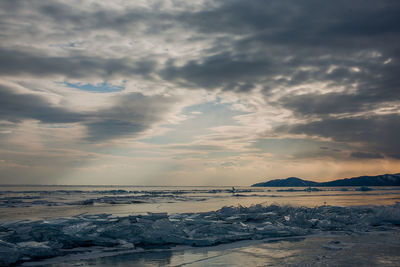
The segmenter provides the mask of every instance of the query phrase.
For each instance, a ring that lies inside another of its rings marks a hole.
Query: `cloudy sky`
[[[321,1],[317,0],[191,1],[170,0],[102,1],[47,0],[36,1],[2,0],[0,6],[0,183],[59,184],[202,185],[246,185],[270,179],[292,176],[321,181],[352,176],[400,172],[400,2],[395,0],[355,0]]]

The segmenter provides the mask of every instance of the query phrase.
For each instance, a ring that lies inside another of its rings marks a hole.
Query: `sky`
[[[0,5],[0,184],[194,185],[247,185],[272,179],[294,176],[309,180],[322,181],[355,176],[400,172],[400,2],[396,0],[347,0],[329,1],[309,0],[191,1],[169,0],[102,1],[48,0],[35,1],[1,0]]]

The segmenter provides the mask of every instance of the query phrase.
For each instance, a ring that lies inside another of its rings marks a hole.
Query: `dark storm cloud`
[[[296,118],[315,118],[319,121],[278,127],[275,131],[328,138],[338,142],[363,144],[359,152],[353,152],[352,157],[366,158],[370,155],[382,155],[399,158],[399,114],[373,115],[377,108],[396,105],[400,99],[400,80],[397,73],[400,67],[400,2],[392,0],[377,1],[373,0],[336,1],[332,2],[313,0],[250,1],[227,0],[214,2],[202,9],[182,7],[173,11],[162,8],[162,1],[157,2],[150,8],[102,9],[100,5],[91,5],[91,9],[71,6],[58,2],[35,2],[3,1],[10,14],[0,17],[1,37],[9,38],[33,36],[43,29],[52,28],[42,36],[76,36],[83,37],[108,31],[134,40],[149,35],[156,36],[172,46],[193,45],[196,51],[193,55],[170,53],[170,60],[160,59],[149,53],[135,60],[124,54],[113,57],[93,57],[83,53],[69,51],[64,55],[49,54],[42,50],[0,45],[0,75],[14,76],[33,75],[44,77],[51,75],[61,75],[74,78],[93,76],[107,78],[112,76],[129,77],[139,75],[148,79],[155,77],[192,89],[197,88],[238,92],[243,95],[251,94],[254,88],[265,88],[263,92],[267,104],[291,110]],[[162,114],[170,108],[165,98],[134,96],[129,100],[119,99],[111,109],[100,110],[95,114],[78,114],[50,105],[32,96],[19,95],[17,100],[8,95],[10,101],[37,102],[28,106],[32,114],[18,109],[12,119],[10,104],[4,108],[6,120],[29,118],[48,121],[60,118],[60,122],[81,121],[88,129],[88,139],[94,141],[109,139],[143,132],[155,123],[161,121]],[[180,39],[166,31],[173,29],[179,37],[187,36],[186,43],[180,43]],[[284,91],[294,86],[305,86],[301,94],[296,91]],[[326,88],[306,88],[316,83],[324,83]],[[279,87],[282,91],[279,98],[273,97]],[[37,20],[39,22],[29,27],[21,26]],[[338,114],[350,116],[338,118]],[[207,41],[205,46],[199,41]]]
[[[162,73],[163,78],[167,80],[184,80],[189,85],[195,85],[202,88],[206,88],[210,89],[220,87],[224,87],[228,90],[248,91],[253,88],[252,81],[267,73],[272,71],[272,65],[266,61],[261,61],[254,58],[243,58],[227,53],[224,53],[204,58],[201,62],[195,61],[190,61],[181,67],[175,66],[171,61],[167,66]]]
[[[34,119],[46,123],[70,123],[82,121],[84,115],[63,109],[52,105],[42,97],[31,94],[19,94],[15,93],[9,88],[3,85],[0,85],[0,119],[12,122],[19,122],[26,119]]]
[[[177,99],[175,98],[159,96],[145,96],[139,93],[135,93],[119,97],[118,96],[118,101],[113,107],[96,112],[96,114],[92,114],[93,118],[84,124],[88,127],[88,141],[99,141],[129,136],[134,137],[139,134],[148,129],[157,122],[162,122],[166,113],[170,111],[172,105]]]
[[[15,93],[8,87],[0,85],[0,119],[14,123],[18,123],[24,120],[31,119],[37,120],[43,123],[79,123],[87,127],[87,140],[93,142],[108,140],[126,136],[134,137],[146,130],[150,128],[156,123],[161,122],[164,118],[164,114],[170,110],[172,102],[177,99],[160,96],[145,96],[139,93],[135,93],[113,98],[115,105],[106,109],[101,109],[95,112],[74,112],[64,108],[53,105],[40,96],[31,94],[19,94]],[[10,124],[0,124],[2,130],[12,129],[16,125]]]
[[[315,122],[277,127],[276,132],[281,133],[285,132],[330,138],[337,142],[361,146],[363,151],[352,152],[351,157],[360,158],[382,158],[383,154],[389,157],[400,158],[399,152],[400,120],[395,107],[400,100],[400,80],[397,73],[400,68],[400,16],[400,1],[337,1],[330,3],[318,1],[283,1],[224,1],[216,8],[184,15],[180,18],[199,32],[210,36],[225,35],[225,38],[218,37],[214,45],[203,58],[179,66],[172,64],[165,67],[164,78],[212,89],[219,88],[236,91],[237,84],[250,84],[249,91],[257,84],[263,86],[267,103],[291,110],[296,117],[302,118],[311,116],[320,120]],[[304,85],[303,92],[283,93],[281,99],[270,101],[271,91],[277,88],[287,88]],[[376,108],[390,108],[393,114],[379,115],[374,112]],[[326,88],[306,88],[316,82],[324,83]],[[350,117],[337,118],[337,114],[346,114]],[[337,92],[339,86],[342,90]]]
[[[123,33],[128,33],[134,31],[135,26],[139,25],[143,26],[155,19],[168,18],[161,12],[156,12],[143,8],[138,8],[132,9],[128,7],[123,9],[115,9],[113,5],[105,10],[102,5],[94,4],[87,6],[76,6],[66,1],[48,1],[44,0],[35,2],[29,1],[1,1],[0,6],[3,10],[7,10],[7,15],[17,16],[26,21],[32,20],[38,22],[45,23],[50,25],[57,30],[57,34],[68,34],[87,33],[94,30],[107,29]],[[4,24],[12,25],[8,23],[6,15],[0,21]],[[32,34],[39,28],[32,28],[25,33]]]
[[[398,68],[399,50],[397,44],[400,40],[400,19],[397,15],[400,10],[400,4],[394,1],[339,1],[332,4],[318,1],[252,1],[248,2],[238,1],[223,1],[217,8],[176,15],[176,19],[188,28],[207,35],[210,40],[215,39],[214,46],[206,51],[202,58],[189,61],[182,65],[168,64],[162,72],[163,78],[206,88],[221,88],[236,91],[239,84],[249,84],[248,91],[256,84],[263,84],[268,88],[279,86],[291,86],[318,81],[329,82],[333,85],[341,85],[346,86],[363,80],[366,85],[371,79],[373,84],[360,89],[360,94],[371,94],[371,90],[393,91],[393,86],[398,86],[398,79],[393,79]],[[393,59],[390,65],[383,66],[383,62],[390,57]],[[276,75],[286,76],[280,80],[271,80]],[[352,71],[353,66],[362,69],[359,73]],[[380,53],[380,58],[370,57],[374,53]],[[328,71],[332,65],[336,66],[335,70]]]
[[[217,8],[204,10],[197,12],[182,14],[180,20],[204,33],[227,33],[235,35],[244,35],[246,41],[260,41],[266,43],[274,43],[294,45],[310,45],[317,47],[322,45],[343,47],[347,50],[355,47],[348,47],[353,43],[354,39],[358,39],[357,44],[363,43],[368,40],[359,40],[360,36],[369,39],[374,36],[380,36],[399,32],[400,19],[398,15],[399,3],[392,0],[378,2],[373,0],[361,1],[349,1],[341,0],[334,3],[328,3],[315,0],[297,1],[293,0],[273,1],[246,1],[235,0],[221,2]],[[343,42],[339,42],[338,38],[347,37]]]
[[[147,77],[154,69],[156,64],[153,60],[131,61],[125,58],[102,58],[90,57],[82,55],[58,56],[51,56],[32,50],[28,52],[8,49],[4,49],[0,48],[0,75],[26,75],[26,74],[43,76],[52,75],[61,75],[72,78],[98,77],[107,78],[114,76],[123,76],[142,75]]]
[[[137,75],[151,80],[151,75],[155,73],[156,61],[151,55],[142,55],[142,58],[133,58],[126,54],[114,51],[112,57],[108,54],[93,56],[93,52],[99,52],[91,48],[87,49],[67,49],[74,47],[76,40],[81,40],[83,44],[89,38],[96,42],[96,49],[103,49],[102,42],[113,42],[113,36],[103,32],[108,31],[118,35],[140,34],[141,31],[155,31],[156,24],[151,22],[156,14],[142,9],[130,9],[124,10],[102,9],[100,5],[92,5],[86,9],[66,4],[59,1],[1,1],[0,26],[1,33],[0,38],[7,42],[0,43],[0,75],[14,76],[31,75],[43,77],[51,75],[59,75],[75,79],[91,77],[106,79],[117,77],[131,77]],[[61,53],[49,53],[50,46],[54,47],[59,45],[64,46]],[[29,40],[43,37],[42,45],[30,45]],[[91,33],[95,37],[90,37]]]
[[[344,78],[337,78],[335,84],[343,85],[346,91],[338,93],[310,93],[298,95],[293,93],[285,96],[280,99],[280,104],[287,108],[291,109],[300,115],[323,115],[352,112],[370,111],[390,102],[397,102],[400,98],[400,81],[397,74],[397,69],[399,69],[399,61],[397,60],[387,65],[381,63],[374,66],[366,64],[360,66],[363,73],[358,74],[340,75]],[[334,82],[336,79],[331,79],[330,75],[326,75],[314,80],[309,78],[308,81],[323,81]],[[357,84],[356,90],[352,91],[352,84]]]
[[[82,9],[59,2],[49,1],[32,4],[24,2],[11,13],[23,20],[36,19],[53,26],[58,34],[66,35],[76,33],[85,35],[97,30],[108,30],[137,39],[140,34],[156,34],[174,44],[174,38],[162,35],[167,29],[184,30],[192,33],[186,42],[195,44],[199,40],[210,40],[215,45],[206,48],[198,59],[182,60],[177,65],[172,57],[159,73],[153,61],[145,58],[138,62],[132,62],[124,56],[109,59],[93,58],[73,54],[63,57],[49,57],[34,51],[0,51],[4,67],[0,71],[7,74],[64,74],[73,77],[83,77],[87,75],[107,76],[114,75],[128,76],[132,74],[148,75],[157,73],[165,79],[186,86],[247,92],[252,90],[258,83],[268,88],[301,84],[316,81],[325,81],[345,86],[368,77],[379,76],[390,84],[390,78],[398,67],[399,50],[397,45],[399,41],[400,21],[398,14],[400,10],[400,4],[395,1],[338,1],[327,3],[314,0],[298,1],[291,0],[275,1],[242,1],[234,0],[217,2],[201,10],[179,9],[172,11],[163,11],[163,1],[157,1],[149,8],[102,9],[100,5],[90,5],[91,9]],[[389,57],[393,58],[391,65],[384,68],[378,60],[369,58],[365,55],[373,52],[380,52],[382,57],[379,61],[384,61]],[[359,66],[363,71],[358,74],[350,71],[353,66]],[[337,69],[327,73],[330,65],[337,65]],[[271,79],[277,75],[286,76],[280,80]],[[34,10],[27,16],[22,10]],[[314,67],[314,70],[304,70],[300,67]],[[4,19],[0,24],[7,25],[8,21]],[[379,90],[387,90],[382,88],[379,82]],[[3,31],[6,35],[11,31]]]
[[[341,118],[343,119],[331,118],[327,118],[323,120],[304,124],[298,124],[290,126],[281,126],[276,128],[277,133],[305,134],[311,136],[317,136],[325,138],[330,138],[337,142],[352,144],[362,145],[364,150],[362,153],[356,153],[352,155],[353,157],[366,158],[367,153],[377,155],[381,153],[387,156],[395,158],[400,158],[399,148],[400,146],[400,116],[396,114],[391,115],[377,115],[369,117]]]
[[[107,9],[103,9],[98,5],[91,5],[91,9],[87,10],[83,10],[67,4],[60,3],[56,3],[52,1],[37,4],[37,12],[51,21],[55,23],[60,23],[67,26],[65,30],[72,32],[100,30],[102,29],[111,30],[124,34],[128,34],[134,32],[136,27],[143,27],[147,33],[158,33],[163,30],[171,27],[172,15],[162,11],[162,1],[158,3],[153,2],[152,9],[135,7],[134,9],[128,7],[116,10],[112,8]]]
[[[92,141],[102,141],[114,138],[116,137],[132,135],[133,136],[138,133],[142,132],[146,129],[146,125],[142,123],[138,123],[116,119],[107,119],[105,120],[101,120],[92,122],[88,122],[86,125],[88,128],[88,135],[87,140]]]
[[[293,95],[288,95],[281,99],[283,105],[292,110],[297,114],[310,115],[314,115],[316,114],[320,116],[338,113],[349,113],[363,111],[369,111],[377,105],[381,103],[381,99],[377,99],[373,97],[369,97],[356,95],[346,95],[338,93],[329,93],[327,94],[315,94]]]

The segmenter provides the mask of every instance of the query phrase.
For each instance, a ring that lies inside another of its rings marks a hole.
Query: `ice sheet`
[[[184,213],[178,214],[152,213],[119,217],[108,214],[84,215],[67,218],[33,221],[28,220],[7,222],[0,225],[0,265],[8,265],[13,263],[76,253],[81,249],[87,252],[100,250],[111,251],[120,251],[136,249],[161,248],[179,245],[200,246],[209,246],[243,240],[257,240],[274,237],[280,237],[301,236],[323,232],[336,231],[354,233],[375,230],[391,230],[400,224],[400,203],[388,206],[354,207],[322,206],[313,208],[270,205],[269,206],[257,205],[246,207],[224,207],[216,211],[199,213]],[[326,244],[327,248],[337,248],[346,246],[339,244]]]
[[[259,188],[217,188],[198,189],[194,188],[174,189],[173,187],[165,190],[159,189],[143,190],[111,189],[97,190],[92,188],[87,190],[79,190],[74,187],[62,186],[56,187],[52,190],[42,190],[31,186],[29,190],[18,190],[18,186],[12,190],[0,190],[0,208],[12,208],[62,206],[88,206],[110,204],[108,205],[155,203],[188,202],[192,202],[205,201],[213,199],[248,199],[263,198],[267,199],[276,198],[300,198],[304,199],[312,197],[316,198],[341,196],[346,197],[362,196],[363,198],[366,196],[388,199],[392,196],[400,200],[400,188],[393,187],[389,188],[370,188],[366,189],[354,188],[276,188],[269,189]],[[55,189],[57,188],[66,188],[64,189]]]

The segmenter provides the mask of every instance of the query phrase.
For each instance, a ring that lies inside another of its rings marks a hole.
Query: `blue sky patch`
[[[100,84],[82,83],[77,83],[63,82],[61,83],[69,87],[85,91],[101,93],[118,92],[122,91],[126,88],[125,87],[124,85],[113,85],[107,82],[99,83]]]

